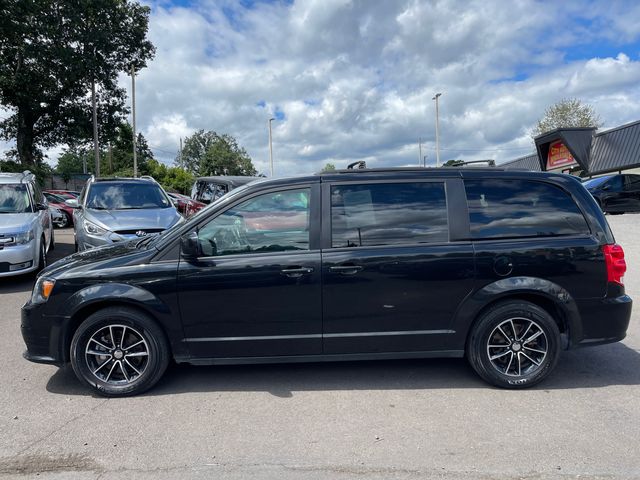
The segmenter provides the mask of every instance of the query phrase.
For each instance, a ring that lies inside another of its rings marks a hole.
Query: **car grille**
[[[151,229],[136,229],[124,230],[120,230],[113,232],[122,235],[138,235],[138,232],[142,232],[145,234],[158,233],[164,231],[164,229],[162,228],[155,228]]]

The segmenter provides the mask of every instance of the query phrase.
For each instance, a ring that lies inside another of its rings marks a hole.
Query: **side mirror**
[[[36,205],[35,206],[37,211],[41,211],[48,210],[48,206],[46,204],[42,203],[36,203]]]
[[[67,199],[66,201],[65,199],[65,204],[72,208],[76,209],[79,208],[78,200],[76,199]]]
[[[197,232],[191,232],[181,237],[181,253],[183,257],[189,259],[194,259],[201,255],[200,246]]]

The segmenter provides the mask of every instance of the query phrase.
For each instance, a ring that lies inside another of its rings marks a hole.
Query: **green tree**
[[[464,161],[460,160],[452,159],[447,161],[441,165],[445,167],[452,166],[459,166],[464,165]]]
[[[59,158],[54,171],[60,175],[65,183],[69,182],[72,175],[83,173],[83,153],[75,150],[69,149],[62,154]]]
[[[153,57],[154,47],[147,39],[149,8],[131,0],[4,0],[0,5],[0,102],[13,114],[0,123],[0,136],[7,140],[15,139],[19,161],[26,166],[35,165],[41,158],[40,148],[65,143],[87,142],[92,137],[91,90],[92,83],[96,84],[100,127],[106,139],[115,131],[127,109],[125,105],[126,92],[117,85],[118,74],[129,70],[132,65],[137,72]]]
[[[180,156],[176,157],[176,163],[195,176],[220,175],[256,175],[257,173],[248,154],[245,149],[239,146],[235,138],[227,134],[220,135],[213,131],[199,130],[185,140],[182,152],[182,161],[180,165]]]
[[[532,132],[532,137],[536,137],[546,132],[559,128],[592,127],[598,128],[602,126],[602,122],[600,117],[591,105],[583,103],[581,100],[574,98],[568,98],[560,101],[551,106],[546,109],[543,118],[539,120]]]
[[[322,170],[322,172],[328,172],[335,171],[336,169],[335,165],[331,163],[326,163]]]

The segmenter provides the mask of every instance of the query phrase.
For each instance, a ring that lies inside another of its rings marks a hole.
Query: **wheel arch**
[[[484,313],[499,304],[507,301],[520,300],[534,304],[548,312],[554,319],[561,333],[562,339],[562,346],[565,350],[577,342],[582,336],[582,330],[578,308],[575,301],[567,291],[558,285],[548,280],[532,277],[512,277],[491,283],[469,296],[459,307],[453,322],[453,329],[461,334],[459,338],[462,343],[461,348],[466,348],[469,337],[475,324]]]
[[[156,323],[164,335],[172,355],[175,349],[175,334],[173,330],[177,328],[181,329],[179,322],[175,320],[176,325],[171,328],[171,311],[167,306],[149,292],[138,287],[124,284],[105,284],[88,287],[74,294],[67,302],[70,307],[67,323],[64,330],[62,355],[64,363],[70,360],[70,348],[72,339],[79,326],[92,314],[103,309],[113,307],[122,307],[140,312]]]

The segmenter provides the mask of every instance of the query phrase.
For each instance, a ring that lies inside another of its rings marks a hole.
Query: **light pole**
[[[432,99],[435,100],[436,122],[436,167],[440,167],[439,144],[439,103],[438,99],[443,94],[437,93]]]
[[[134,178],[137,177],[137,150],[136,145],[137,141],[136,136],[136,120],[135,97],[135,68],[133,64],[131,66],[132,92],[132,120],[133,142],[133,174]]]
[[[422,160],[422,144],[421,137],[419,137],[419,164],[421,164]]]
[[[276,119],[271,117],[268,121],[269,139],[269,149],[270,171],[270,176],[273,177],[274,175],[273,155],[272,148],[272,127],[271,122]]]

